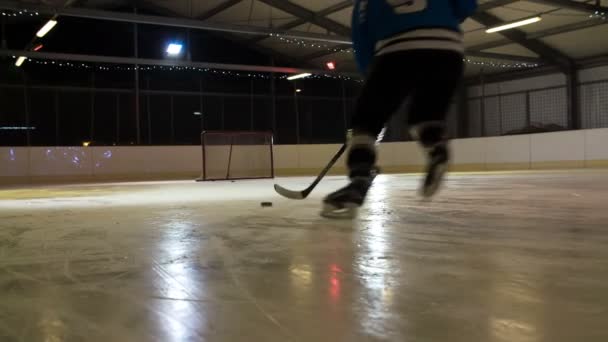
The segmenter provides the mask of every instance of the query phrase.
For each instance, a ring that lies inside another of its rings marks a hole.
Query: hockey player
[[[325,197],[322,215],[330,217],[353,217],[363,202],[375,176],[376,164],[376,144],[377,136],[390,118],[405,101],[409,98],[408,123],[411,134],[426,151],[428,158],[425,177],[420,191],[422,196],[431,198],[437,191],[447,170],[450,156],[445,129],[445,119],[451,99],[463,75],[463,58],[464,48],[460,24],[477,9],[476,0],[356,0],[352,19],[353,39],[356,58],[360,71],[366,74],[366,81],[361,93],[352,122],[352,136],[349,142],[347,164],[351,184]]]

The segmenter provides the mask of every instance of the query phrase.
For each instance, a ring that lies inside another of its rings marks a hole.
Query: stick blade
[[[282,196],[287,198],[290,199],[301,200],[305,198],[306,196],[305,192],[301,191],[293,191],[285,188],[275,183],[274,187],[275,191]]]

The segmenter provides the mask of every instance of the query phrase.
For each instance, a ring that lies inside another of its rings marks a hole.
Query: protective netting
[[[608,82],[603,82],[603,81],[580,86],[580,108],[582,119],[582,127],[587,129],[592,128],[601,128],[608,127]]]
[[[467,117],[468,131],[465,136],[472,137],[479,137],[496,136],[544,131],[556,131],[570,128],[569,122],[567,96],[567,87],[555,87],[545,89],[531,90],[495,95],[477,97],[469,99]],[[593,100],[597,101],[601,97],[594,93],[592,88],[583,86],[581,92],[582,102],[581,111],[584,122],[593,116],[588,114],[593,109],[602,107],[589,105]]]
[[[268,132],[202,132],[203,164],[202,180],[220,180],[241,179],[274,178],[273,154],[272,150],[273,138],[272,134]]]

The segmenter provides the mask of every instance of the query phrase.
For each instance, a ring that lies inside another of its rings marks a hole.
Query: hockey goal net
[[[273,136],[271,132],[241,132],[219,131],[206,131],[201,134],[202,146],[202,174],[199,181],[250,179],[274,178],[273,141]]]

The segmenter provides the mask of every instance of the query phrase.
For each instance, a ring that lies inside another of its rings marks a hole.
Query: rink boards
[[[117,180],[182,179],[196,178],[201,175],[201,146],[111,146],[104,147],[0,147],[0,183],[9,184],[36,182],[61,182]],[[608,141],[608,129],[594,129],[540,134],[482,138],[460,139],[453,141],[453,171],[479,171],[608,167],[608,150],[604,149]],[[339,148],[339,144],[322,145],[274,145],[274,169],[278,176],[303,175],[313,175],[322,169]],[[411,142],[383,143],[379,148],[379,163],[385,173],[419,172],[423,170],[424,158],[416,143]],[[344,172],[344,160],[338,162],[332,173],[339,174]]]

